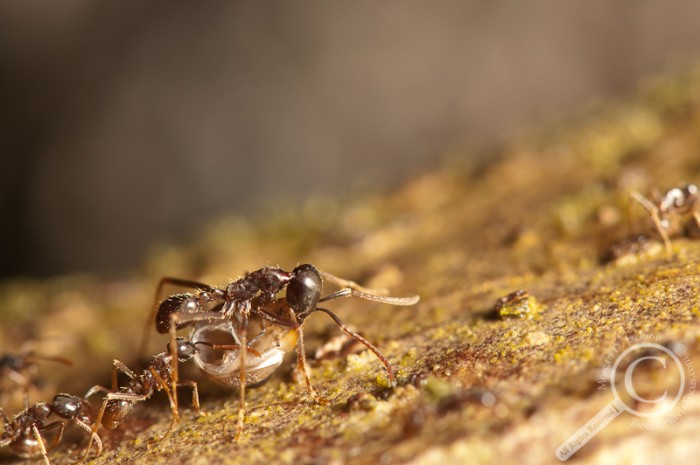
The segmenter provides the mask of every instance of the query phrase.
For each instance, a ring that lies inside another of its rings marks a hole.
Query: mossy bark
[[[630,202],[629,192],[668,188],[700,178],[700,72],[656,81],[631,102],[605,105],[571,123],[512,144],[486,163],[470,165],[453,161],[415,178],[393,193],[352,200],[312,199],[302,208],[282,209],[252,223],[234,217],[213,223],[189,246],[156,245],[143,268],[124,278],[110,280],[82,276],[4,283],[0,292],[1,344],[10,349],[33,337],[42,353],[59,353],[76,361],[74,370],[42,363],[40,373],[47,381],[44,391],[31,395],[50,398],[56,389],[80,394],[95,384],[108,384],[112,357],[133,365],[142,328],[159,278],[170,274],[220,285],[248,270],[275,263],[287,269],[304,262],[370,287],[389,288],[392,295],[420,294],[420,304],[403,309],[349,298],[332,304],[339,315],[381,349],[397,372],[398,387],[390,388],[380,362],[368,351],[311,363],[312,382],[327,403],[315,404],[291,369],[292,357],[267,384],[249,390],[245,430],[239,443],[233,441],[237,411],[236,393],[202,382],[200,393],[206,416],[197,417],[187,402],[189,393],[180,393],[182,419],[168,437],[152,445],[149,439],[166,432],[172,414],[163,399],[145,402],[114,432],[101,431],[106,449],[94,464],[421,463],[554,463],[556,447],[614,399],[604,371],[624,349],[643,341],[677,349],[683,360],[685,392],[674,414],[644,423],[627,411],[599,433],[574,456],[578,463],[662,463],[697,456],[700,402],[694,394],[694,367],[700,368],[700,242],[690,237],[673,238],[673,258],[667,257],[644,209]],[[647,399],[679,387],[678,372],[650,363],[640,373],[646,381],[636,389]],[[310,353],[337,332],[331,321],[315,315],[304,328]],[[495,307],[498,300],[517,290],[527,291],[527,298],[508,303],[511,313]],[[71,440],[50,454],[55,463],[67,463]],[[165,339],[153,335],[152,353],[163,351]],[[182,375],[200,381],[203,377],[191,368]],[[626,240],[643,233],[648,240]]]

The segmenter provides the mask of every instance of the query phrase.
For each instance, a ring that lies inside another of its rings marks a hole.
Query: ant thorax
[[[240,316],[236,315],[231,319],[218,322],[203,322],[196,325],[191,335],[192,342],[198,345],[198,351],[194,357],[195,363],[212,380],[225,386],[236,387],[240,385],[241,358],[240,353]],[[247,326],[247,353],[245,357],[245,377],[247,386],[264,382],[282,364],[285,353],[293,350],[297,342],[297,333],[291,323],[287,326],[272,323],[255,314],[251,314]],[[267,306],[266,310],[269,314],[286,321],[291,312],[284,300],[280,299]],[[221,350],[226,346],[236,347],[225,350]]]

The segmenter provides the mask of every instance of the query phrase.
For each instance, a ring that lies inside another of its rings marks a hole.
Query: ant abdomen
[[[198,307],[197,297],[188,293],[183,294],[176,294],[165,299],[159,304],[156,320],[156,328],[159,333],[169,333],[171,322],[171,314],[183,312],[187,313],[196,311]]]
[[[130,414],[134,407],[134,401],[116,399],[107,401],[101,423],[104,427],[111,430],[116,429],[123,420]]]
[[[299,318],[303,318],[315,309],[318,304],[321,297],[322,287],[322,282],[320,274],[314,266],[309,264],[304,264],[295,268],[292,273],[293,277],[287,286],[286,296],[286,300],[289,306]]]

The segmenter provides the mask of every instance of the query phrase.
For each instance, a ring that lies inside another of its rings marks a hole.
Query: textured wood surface
[[[690,237],[675,238],[670,261],[642,208],[630,202],[630,191],[646,192],[700,180],[700,73],[689,73],[680,78],[659,79],[641,89],[637,98],[624,103],[601,105],[574,121],[505,147],[486,164],[472,165],[453,155],[439,168],[416,177],[395,191],[346,200],[316,197],[302,206],[284,206],[253,222],[231,217],[212,223],[186,246],[155,245],[141,268],[118,280],[81,276],[4,283],[0,289],[0,344],[9,349],[32,337],[41,353],[59,353],[76,361],[73,369],[41,364],[45,390],[32,395],[50,398],[57,389],[81,394],[93,384],[108,384],[112,357],[134,364],[137,344],[159,277],[173,275],[222,285],[243,273],[272,263],[287,269],[304,262],[371,287],[387,288],[395,295],[421,294],[418,306],[401,308],[347,298],[331,305],[346,322],[379,346],[397,372],[398,387],[390,389],[378,360],[368,351],[312,363],[312,383],[329,402],[315,405],[292,370],[293,355],[267,384],[249,390],[245,431],[239,444],[233,442],[237,403],[234,393],[208,383],[192,368],[182,375],[201,382],[202,408],[209,414],[198,419],[181,393],[182,420],[167,438],[151,446],[148,439],[166,431],[171,413],[160,395],[139,406],[117,431],[102,433],[106,449],[94,464],[418,463],[556,463],[555,448],[614,398],[601,372],[622,351],[639,341],[686,348],[683,410],[658,418],[653,427],[626,411],[598,434],[570,460],[575,463],[670,463],[698,455],[697,431],[700,424],[700,402],[693,392],[694,368],[700,368],[700,242]],[[649,363],[638,391],[652,399],[679,386],[677,372]],[[311,317],[305,327],[309,354],[340,332],[321,314]],[[67,463],[71,440],[50,455],[56,463]],[[496,308],[496,301],[519,289],[529,295]],[[153,335],[151,354],[164,350],[165,338]],[[624,242],[625,237],[646,234],[646,242]]]

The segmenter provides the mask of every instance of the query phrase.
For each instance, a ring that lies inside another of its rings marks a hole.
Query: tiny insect
[[[508,319],[512,318],[521,319],[531,319],[538,318],[541,306],[534,297],[529,294],[526,290],[517,290],[497,299],[493,312],[502,319]]]
[[[64,393],[54,396],[52,403],[39,402],[16,415],[11,421],[0,408],[0,414],[4,422],[4,431],[0,438],[0,447],[9,447],[12,452],[22,458],[30,458],[41,455],[46,465],[50,465],[48,451],[56,447],[61,440],[66,423],[73,423],[85,431],[90,435],[90,445],[93,441],[97,443],[97,456],[102,452],[102,443],[100,438],[91,428],[93,421],[91,406],[85,399]],[[51,446],[47,447],[45,435],[56,430]],[[83,459],[90,453],[88,448]]]
[[[658,191],[653,191],[650,199],[637,192],[631,192],[631,197],[643,206],[650,215],[656,229],[662,238],[665,246],[667,256],[671,259],[673,255],[670,238],[686,234],[688,225],[691,220],[700,228],[700,212],[696,209],[700,203],[700,193],[697,186],[693,184],[688,184],[682,187],[669,189],[662,197]]]
[[[105,394],[101,407],[98,413],[93,431],[97,432],[100,426],[110,429],[115,429],[133,410],[135,403],[147,400],[157,391],[163,390],[168,397],[173,417],[169,428],[159,440],[168,435],[174,424],[180,419],[172,389],[183,386],[191,387],[193,392],[192,403],[197,413],[201,415],[197,383],[193,381],[181,381],[177,380],[171,388],[173,377],[172,367],[173,356],[167,351],[154,356],[150,364],[139,373],[134,372],[118,359],[113,360],[111,389],[96,385],[89,389],[85,395],[86,399],[100,392]],[[177,359],[181,362],[189,361],[199,350],[196,344],[183,338],[177,338],[176,342],[177,354]],[[129,379],[126,385],[118,386],[118,372],[124,373]],[[92,445],[88,444],[88,451]]]
[[[508,305],[517,304],[531,297],[526,290],[517,290],[510,293],[505,296],[498,298],[494,307],[495,311],[500,311]]]
[[[239,408],[235,439],[239,439],[243,428],[245,395],[245,387],[265,380],[281,365],[284,354],[297,346],[298,366],[304,376],[308,390],[315,400],[322,401],[311,385],[304,349],[302,323],[313,312],[318,311],[328,314],[342,331],[359,341],[371,350],[385,366],[391,384],[395,382],[394,374],[387,360],[375,346],[347,327],[332,311],[316,306],[320,303],[351,296],[387,304],[404,306],[416,304],[420,297],[388,297],[350,281],[317,270],[312,264],[302,264],[290,272],[274,267],[267,267],[251,272],[222,289],[199,282],[167,277],[161,280],[156,295],[156,303],[165,283],[192,288],[197,292],[172,295],[154,306],[148,325],[155,323],[158,332],[170,334],[170,351],[174,350],[177,330],[194,324],[193,341],[209,342],[214,350],[224,349],[227,344],[220,344],[215,334],[228,334],[234,344],[227,345],[247,350],[232,350],[222,356],[212,358],[207,351],[194,358],[197,364],[218,383],[239,388]],[[339,286],[340,290],[321,298],[323,278]],[[278,299],[277,295],[286,288],[286,296]],[[177,379],[177,368],[173,372],[173,387]]]
[[[24,408],[29,408],[29,398],[30,390],[37,387],[37,382],[34,377],[38,370],[38,362],[46,361],[60,363],[69,366],[74,365],[71,361],[62,357],[41,355],[34,352],[21,350],[19,353],[7,353],[0,355],[0,398],[5,406],[8,398],[11,397],[16,388],[22,391],[24,402]]]

